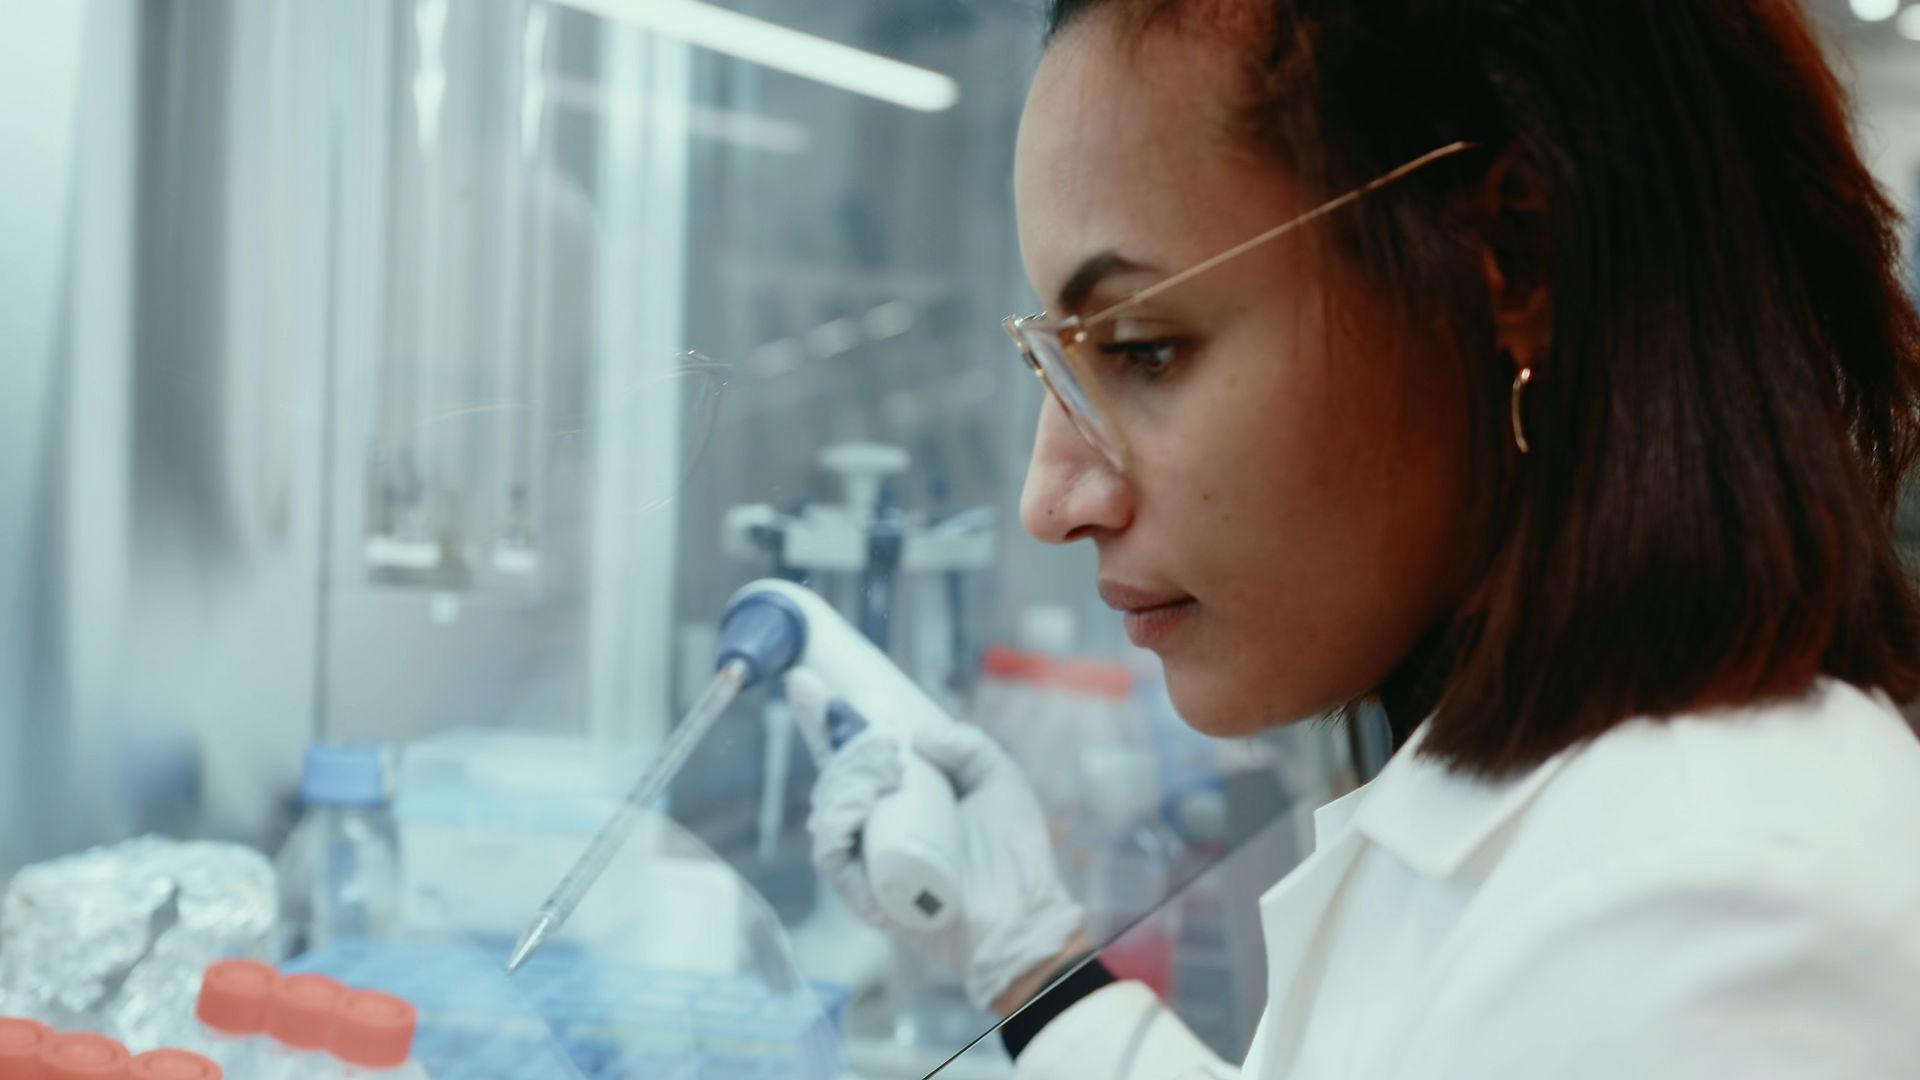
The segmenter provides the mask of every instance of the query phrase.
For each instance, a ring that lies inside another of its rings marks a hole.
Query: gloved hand
[[[983,1009],[1019,978],[1056,959],[1084,927],[1084,913],[1060,882],[1040,802],[1012,759],[986,734],[970,724],[952,723],[915,737],[913,749],[954,782],[965,860],[961,914],[940,931],[928,932],[901,925],[882,912],[858,855],[861,830],[879,799],[900,787],[902,770],[897,738],[885,729],[869,730],[829,757],[814,789],[809,821],[815,866],[858,916],[926,957],[963,975],[968,998]],[[789,694],[801,726],[823,725],[826,702],[811,694]]]

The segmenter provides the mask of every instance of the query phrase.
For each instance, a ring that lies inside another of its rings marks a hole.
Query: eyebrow
[[[1059,290],[1056,314],[1076,313],[1081,310],[1096,288],[1107,278],[1118,274],[1154,270],[1151,266],[1133,261],[1108,249],[1084,260],[1069,277]]]

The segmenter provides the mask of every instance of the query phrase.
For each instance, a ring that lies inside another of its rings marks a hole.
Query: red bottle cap
[[[1003,646],[992,646],[985,651],[981,662],[982,672],[987,676],[1004,680],[1025,681],[1032,680],[1043,663],[1042,659],[1031,654]]]
[[[38,1061],[38,1055],[41,1048],[55,1036],[51,1028],[37,1021],[23,1018],[0,1017],[0,1080],[39,1080],[42,1075]]]
[[[206,968],[196,1008],[196,1017],[206,1026],[222,1033],[242,1037],[258,1034],[264,1029],[272,991],[281,979],[277,970],[266,964],[244,960],[224,960]]]
[[[130,1055],[122,1044],[108,1037],[91,1033],[68,1033],[57,1035],[41,1047],[39,1060],[45,1080],[127,1080],[127,1069]]]
[[[401,997],[375,991],[355,991],[340,1001],[336,1009],[332,1038],[329,1048],[334,1056],[349,1063],[366,1068],[391,1068],[404,1064],[408,1059],[417,1028],[417,1009]]]
[[[266,1032],[279,1042],[298,1049],[315,1050],[327,1047],[335,1009],[341,999],[349,992],[346,986],[333,978],[316,974],[298,974],[281,979],[273,990],[267,1015]]]
[[[131,1080],[223,1080],[223,1070],[214,1062],[205,1057],[185,1050],[168,1048],[149,1051],[134,1057],[128,1069]]]
[[[1048,663],[1047,678],[1051,684],[1078,695],[1112,701],[1124,701],[1131,693],[1133,681],[1132,674],[1123,665],[1071,658],[1056,658]]]

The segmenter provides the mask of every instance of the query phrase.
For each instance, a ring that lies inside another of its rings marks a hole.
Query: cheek
[[[1363,414],[1373,388],[1351,374],[1355,364],[1336,358],[1321,334],[1254,322],[1215,343],[1163,402],[1151,422],[1152,445],[1143,447],[1138,473],[1144,498],[1178,534],[1192,572],[1243,580],[1285,570],[1250,559],[1250,553],[1279,547],[1298,560],[1322,549],[1319,543],[1300,549],[1317,527],[1337,528],[1336,519],[1353,517],[1354,466],[1376,455],[1377,432]]]
[[[1171,575],[1203,602],[1202,635],[1167,658],[1169,683],[1184,714],[1200,729],[1227,735],[1322,712],[1370,692],[1464,592],[1466,443],[1464,391],[1445,361],[1399,360],[1387,343],[1299,331],[1282,350],[1244,346],[1231,356],[1224,349],[1183,388],[1163,440],[1143,457],[1141,524],[1150,524],[1176,561]]]

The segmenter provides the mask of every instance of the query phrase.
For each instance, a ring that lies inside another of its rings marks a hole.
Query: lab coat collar
[[[1517,817],[1563,764],[1563,755],[1521,776],[1490,783],[1459,774],[1417,755],[1427,729],[1422,725],[1371,783],[1319,809],[1315,815],[1316,847],[1312,855],[1261,897],[1260,910],[1268,957],[1268,1007],[1249,1060],[1266,1060],[1271,1076],[1287,1075],[1287,1068],[1273,1063],[1293,1059],[1316,1005],[1317,966],[1327,961],[1326,935],[1322,932],[1330,908],[1347,885],[1369,844],[1384,849],[1420,875],[1436,879],[1448,878],[1505,825]]]
[[[1418,754],[1429,727],[1423,723],[1368,786],[1328,806],[1330,823],[1345,820],[1364,837],[1396,856],[1419,874],[1436,880],[1450,877],[1501,828],[1518,816],[1565,763],[1565,752],[1526,773],[1492,782],[1464,774]],[[1316,814],[1316,833],[1322,821]]]
[[[1313,814],[1316,850],[1327,847],[1342,831],[1346,829],[1365,800],[1371,784],[1361,786],[1341,797],[1319,807]]]

